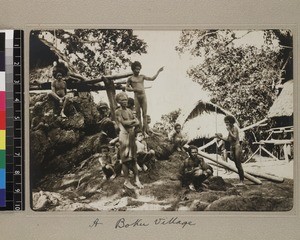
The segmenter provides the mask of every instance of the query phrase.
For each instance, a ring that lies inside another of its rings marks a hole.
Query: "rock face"
[[[46,94],[32,95],[30,101],[30,111],[31,109],[30,120],[31,127],[30,134],[30,149],[32,176],[33,182],[38,182],[43,175],[59,171],[69,171],[71,166],[83,160],[94,153],[96,149],[94,145],[97,137],[91,138],[90,134],[97,135],[98,129],[99,114],[96,107],[96,104],[92,102],[90,98],[72,98],[72,102],[68,104],[65,111],[67,118],[63,118],[59,116],[60,109],[50,100]]]

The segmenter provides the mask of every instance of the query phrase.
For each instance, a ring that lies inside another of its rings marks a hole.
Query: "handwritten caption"
[[[113,225],[114,229],[120,229],[137,228],[141,227],[160,226],[172,225],[177,226],[183,228],[187,227],[194,226],[197,224],[195,223],[187,220],[183,220],[178,217],[168,217],[170,218],[164,217],[159,217],[152,221],[146,220],[139,218],[132,221],[133,220],[128,220],[125,218],[121,218],[116,221]],[[94,228],[105,225],[99,218],[96,218],[89,226],[90,228]]]

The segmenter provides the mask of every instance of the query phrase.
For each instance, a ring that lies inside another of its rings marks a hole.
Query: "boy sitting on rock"
[[[139,171],[143,171],[141,170],[147,171],[148,169],[149,164],[153,163],[155,160],[155,151],[151,149],[152,150],[148,150],[147,144],[144,139],[144,136],[141,130],[138,130],[136,133],[136,137],[137,155],[137,160],[138,166],[137,166]]]
[[[116,175],[113,163],[112,162],[111,156],[109,154],[109,147],[106,145],[104,145],[100,147],[100,151],[101,153],[98,159],[101,165],[104,175],[103,179],[106,180],[113,179],[117,176]]]
[[[187,140],[182,133],[181,125],[178,123],[176,123],[174,127],[175,132],[174,130],[170,135],[170,139],[173,144],[174,144],[174,148],[178,151],[183,151],[184,149],[184,145],[188,142]]]

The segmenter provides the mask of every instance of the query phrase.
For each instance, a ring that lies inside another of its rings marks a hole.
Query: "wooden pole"
[[[255,177],[259,177],[264,179],[269,180],[273,182],[279,183],[283,183],[284,181],[284,179],[280,177],[266,173],[252,171],[250,170],[246,170],[245,172]],[[210,164],[214,166],[218,166],[224,169],[228,169],[228,168],[219,164],[219,165],[215,163],[216,162],[211,162]]]
[[[227,168],[234,172],[238,173],[238,170],[234,167],[233,167],[229,164],[226,162],[222,160],[220,160],[218,161],[206,153],[201,151],[198,151],[199,155],[200,155],[205,158],[210,160]],[[251,181],[255,183],[256,184],[260,185],[263,183],[260,180],[256,178],[245,172],[244,174],[245,178],[246,178]]]

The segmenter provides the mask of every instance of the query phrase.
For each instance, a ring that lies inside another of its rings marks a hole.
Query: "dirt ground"
[[[246,179],[245,186],[239,187],[234,185],[239,182],[237,173],[225,173],[224,169],[214,167],[214,176],[208,181],[208,188],[200,192],[195,192],[183,187],[178,179],[178,170],[183,160],[186,156],[185,153],[180,153],[176,152],[170,156],[169,160],[161,161],[156,161],[156,167],[150,171],[140,173],[140,177],[141,181],[144,185],[144,189],[129,190],[123,186],[124,178],[120,176],[113,180],[104,181],[99,170],[98,162],[95,159],[90,161],[83,167],[77,167],[74,171],[64,175],[49,175],[41,182],[39,187],[33,190],[32,206],[34,210],[39,211],[127,211],[135,210],[186,211],[290,211],[293,207],[293,160],[288,163],[261,157],[250,163],[244,164],[245,171],[250,170],[264,172],[282,177],[284,181],[281,183],[277,183],[261,179],[262,185],[256,185]]]

